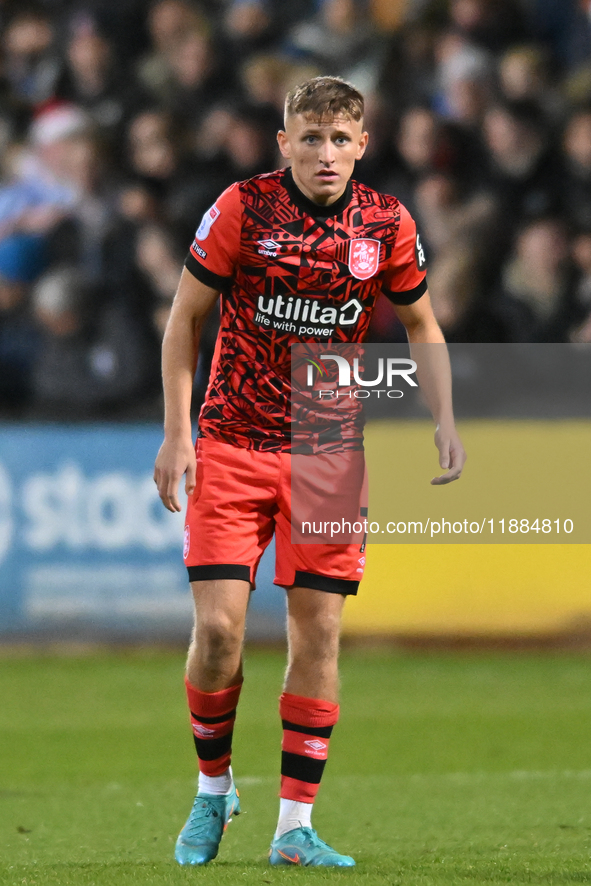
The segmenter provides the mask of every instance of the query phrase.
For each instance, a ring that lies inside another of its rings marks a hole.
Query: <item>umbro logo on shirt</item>
[[[264,239],[258,241],[259,246],[263,247],[258,250],[259,254],[276,257],[278,252],[280,248],[280,244],[271,239]]]

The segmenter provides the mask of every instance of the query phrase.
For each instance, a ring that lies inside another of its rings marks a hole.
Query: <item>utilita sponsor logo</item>
[[[393,388],[394,383],[402,379],[411,387],[418,387],[417,383],[411,376],[417,371],[417,365],[415,361],[409,358],[379,358],[376,377],[371,379],[361,377],[361,371],[358,357],[354,358],[352,366],[345,357],[334,354],[322,354],[318,359],[326,364],[328,360],[337,363],[338,371],[337,390],[322,389],[315,392],[319,399],[330,399],[344,396],[357,399],[365,399],[374,394],[379,398],[382,393],[391,399],[398,399],[403,397],[403,391]],[[315,369],[323,380],[327,367],[320,364],[314,360],[308,360],[306,386],[315,387]],[[385,383],[386,387],[379,388],[377,386]]]
[[[321,336],[331,336],[336,326],[346,327],[355,325],[363,311],[363,305],[356,299],[351,299],[343,305],[335,306],[327,306],[325,300],[289,296],[287,299],[280,295],[271,298],[259,297],[254,319],[256,323],[279,331],[290,332],[300,335]]]

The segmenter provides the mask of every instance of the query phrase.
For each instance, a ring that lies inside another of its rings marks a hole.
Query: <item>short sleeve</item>
[[[406,208],[400,203],[400,210],[401,214],[398,234],[391,258],[383,277],[382,291],[394,304],[407,305],[416,301],[427,291],[426,270],[426,259],[423,247],[414,221]]]
[[[223,192],[218,199],[205,213],[197,230],[185,262],[185,267],[199,280],[206,285],[221,290],[227,287],[233,277],[234,269],[238,259],[241,231],[242,208],[239,187],[236,182]]]

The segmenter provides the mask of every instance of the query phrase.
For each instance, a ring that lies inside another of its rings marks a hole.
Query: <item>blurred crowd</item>
[[[591,0],[206,0],[38,0],[3,0],[0,6],[0,412],[5,415],[57,418],[146,418],[160,415],[159,346],[186,251],[203,213],[229,183],[282,166],[275,146],[286,90],[316,74],[342,75],[366,93],[370,145],[356,172],[357,179],[400,198],[417,220],[429,256],[429,286],[437,316],[450,342],[591,342]],[[371,323],[373,341],[403,339],[390,303],[382,300]],[[215,315],[205,330],[196,383],[198,400],[205,384],[216,332]]]

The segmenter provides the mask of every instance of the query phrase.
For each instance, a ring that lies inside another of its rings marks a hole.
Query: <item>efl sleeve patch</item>
[[[234,184],[220,195],[218,199],[205,213],[197,230],[190,252],[193,257],[213,278],[224,279],[232,277],[239,256],[242,216],[242,206],[238,184]],[[195,265],[188,268],[193,271]]]
[[[220,211],[214,203],[205,213],[197,230],[195,239],[199,241],[204,241],[208,236],[212,226],[220,215]]]

